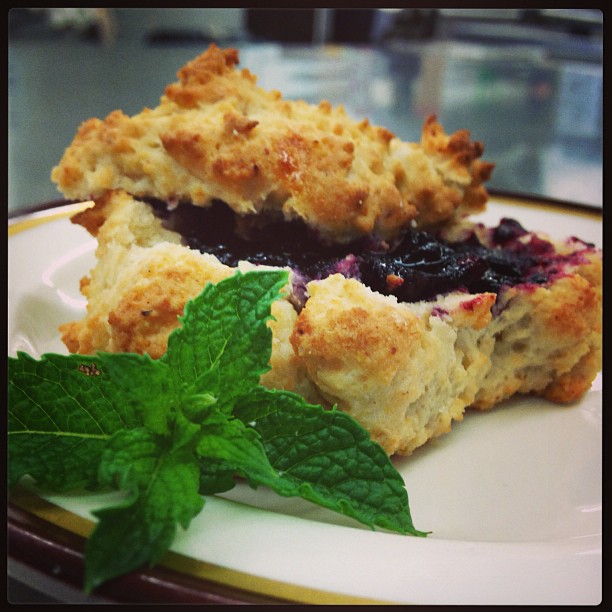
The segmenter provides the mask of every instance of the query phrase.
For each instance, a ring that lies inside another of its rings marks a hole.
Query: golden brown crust
[[[97,258],[99,263],[89,278],[81,282],[82,291],[88,298],[87,315],[82,324],[69,323],[61,326],[62,338],[70,351],[89,354],[98,350],[138,352],[146,352],[158,358],[165,352],[168,334],[178,326],[177,316],[181,314],[185,303],[199,293],[207,281],[217,282],[233,272],[213,257],[203,257],[181,246],[179,236],[162,228],[146,205],[137,203],[123,191],[106,194],[94,207],[74,216],[73,221],[83,225],[98,238]]]
[[[178,72],[179,81],[167,87],[158,107],[130,117],[116,110],[104,120],[90,119],[83,124],[52,175],[60,190],[69,198],[99,198],[106,190],[123,189],[136,196],[151,196],[171,201],[188,200],[204,207],[217,197],[242,214],[272,208],[281,211],[287,218],[300,217],[329,239],[341,241],[372,232],[383,238],[391,238],[415,220],[419,225],[429,225],[482,209],[488,196],[482,184],[489,178],[493,165],[480,160],[483,145],[470,141],[467,130],[448,136],[433,116],[425,122],[421,143],[404,143],[386,129],[350,119],[342,107],[335,108],[325,101],[316,106],[300,101],[285,101],[277,91],[266,91],[256,86],[256,78],[247,70],[237,70],[238,54],[235,49],[222,50],[213,45]]]
[[[452,295],[444,304],[449,308],[449,318],[446,322],[432,314],[433,304],[412,305],[397,303],[393,298],[374,293],[358,281],[335,275],[309,285],[310,297],[298,318],[291,339],[294,350],[305,365],[308,377],[330,404],[335,404],[361,422],[389,454],[408,454],[431,438],[449,431],[452,420],[460,420],[466,407],[472,401],[475,385],[467,384],[478,377],[460,356],[458,338],[466,334],[478,334],[479,321],[465,318],[463,304],[473,296]],[[486,365],[488,356],[485,349],[484,359],[471,358],[474,367]],[[455,311],[459,313],[458,321],[453,319]]]
[[[504,333],[505,351],[498,350],[493,357],[492,365],[473,404],[474,408],[487,409],[515,393],[535,393],[558,403],[569,403],[577,400],[589,389],[595,376],[601,370],[602,356],[602,307],[601,296],[602,276],[595,285],[582,275],[597,277],[597,269],[601,274],[601,259],[591,259],[548,285],[529,289],[514,287],[503,292],[498,301],[500,312],[491,325],[491,333]]]
[[[348,279],[338,274],[309,284],[307,305],[297,314],[289,297],[273,303],[271,370],[261,378],[264,385],[298,392],[312,402],[338,406],[358,419],[389,454],[409,454],[430,439],[449,431],[453,421],[460,420],[468,407],[487,409],[516,393],[533,393],[561,403],[574,401],[587,391],[602,365],[602,274],[601,253],[592,249],[566,265],[564,273],[544,286],[519,286],[503,290],[500,294],[455,292],[428,302],[408,304],[374,292],[355,279]],[[78,221],[98,233],[97,265],[82,286],[89,300],[85,318],[63,326],[64,340],[70,351],[91,354],[97,350],[147,352],[156,358],[165,352],[168,334],[178,325],[177,317],[187,300],[197,295],[207,281],[216,282],[234,272],[214,257],[182,247],[179,236],[163,228],[148,206],[121,192],[115,192],[78,217]],[[557,252],[569,254],[580,245],[564,242],[556,244]],[[254,267],[241,263],[242,270]]]

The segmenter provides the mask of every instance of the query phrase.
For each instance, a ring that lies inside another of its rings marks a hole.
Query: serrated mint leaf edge
[[[370,439],[370,435],[360,423],[348,414],[335,408],[327,411],[320,406],[310,404],[300,395],[291,392],[260,386],[249,396],[239,397],[234,414],[259,433],[267,455],[275,449],[271,448],[271,441],[261,429],[261,414],[255,418],[249,410],[253,405],[262,402],[272,406],[268,413],[273,418],[279,416],[273,413],[280,408],[273,406],[274,400],[284,398],[307,412],[311,410],[311,416],[326,419],[338,419],[350,427],[353,433],[362,438],[354,448],[359,449],[362,445],[382,463],[387,474],[391,475],[395,483],[396,493],[396,501],[403,506],[391,516],[385,510],[379,510],[343,493],[334,496],[333,492],[327,487],[317,487],[317,483],[281,469],[274,457],[269,457],[271,463],[279,475],[279,479],[260,483],[270,486],[279,494],[285,496],[297,495],[326,508],[354,519],[372,528],[378,527],[399,533],[423,537],[430,533],[415,529],[412,519],[408,496],[403,478],[380,445]],[[335,448],[331,453],[339,451]]]

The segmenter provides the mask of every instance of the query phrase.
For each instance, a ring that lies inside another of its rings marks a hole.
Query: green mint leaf
[[[217,405],[220,392],[220,376],[219,365],[217,362],[207,371],[200,373],[195,380],[190,382],[184,381],[179,384],[178,395],[180,399],[179,403],[182,411],[186,418],[195,423],[198,423],[205,419],[213,410],[217,410]]]
[[[200,462],[200,483],[199,490],[201,495],[213,495],[231,490],[236,486],[235,471],[229,464],[222,460],[208,458]]]
[[[231,489],[229,478],[236,474],[243,476],[256,484],[272,482],[278,478],[276,471],[272,468],[257,434],[254,430],[247,427],[238,419],[228,420],[224,417],[206,423],[202,428],[199,436],[196,452],[200,458],[202,478],[200,492],[210,492],[213,486],[222,487],[214,492],[220,492]]]
[[[109,379],[104,357],[95,362],[86,357],[48,354],[37,360],[20,352],[16,358],[9,357],[8,384],[9,484],[13,484],[26,475],[32,476],[40,486],[60,491],[83,487],[95,487],[97,480],[97,463],[107,439],[116,431],[132,427],[137,423],[134,407],[124,400],[124,394]]]
[[[177,524],[187,529],[192,518],[202,510],[205,499],[198,493],[199,469],[193,453],[193,444],[181,444],[176,448],[169,437],[160,436],[144,428],[118,432],[109,442],[100,463],[101,481],[114,484],[127,492],[125,500],[116,506],[104,508],[94,512],[99,520],[86,546],[85,589],[89,592],[104,582],[145,565],[156,565],[171,544],[176,534]],[[185,442],[185,429],[181,430],[178,439]]]
[[[368,432],[349,415],[337,410],[325,410],[321,407],[307,404],[303,398],[292,393],[259,387],[250,394],[239,399],[233,414],[259,433],[269,461],[281,478],[261,482],[273,487],[280,495],[298,495],[308,500],[351,517],[371,527],[377,526],[401,533],[421,536],[426,534],[415,529],[411,518],[407,494],[403,480],[380,445],[371,441]]]
[[[99,374],[95,376],[89,376],[104,392],[118,412],[132,416],[128,427],[144,425],[153,431],[164,434],[168,432],[168,420],[170,408],[174,405],[176,392],[166,365],[146,355],[141,355],[130,353],[99,353],[94,357],[80,357],[80,364],[95,364]],[[77,357],[73,354],[70,358]]]
[[[186,305],[181,326],[169,336],[167,353],[160,359],[170,367],[171,374],[181,383],[191,384],[214,365],[218,365],[220,376],[217,408],[230,410],[234,399],[259,383],[259,377],[269,369],[272,335],[267,323],[270,317],[270,307],[272,302],[280,297],[280,290],[287,284],[288,275],[287,271],[267,271],[237,272],[232,276],[216,284],[208,284],[199,296]]]

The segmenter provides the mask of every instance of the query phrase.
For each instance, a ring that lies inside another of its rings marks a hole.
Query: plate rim
[[[243,604],[297,604],[388,605],[389,602],[337,593],[286,583],[195,559],[170,549],[156,567],[135,570],[108,582],[96,589],[93,595],[94,600],[101,599],[115,603],[187,603],[228,605]],[[82,591],[85,546],[87,537],[94,527],[94,522],[41,497],[21,486],[17,486],[8,505],[7,530],[8,558],[18,565],[28,564],[34,571],[44,571],[52,564],[58,576],[56,580],[58,590]],[[248,588],[240,588],[239,584],[248,585]]]

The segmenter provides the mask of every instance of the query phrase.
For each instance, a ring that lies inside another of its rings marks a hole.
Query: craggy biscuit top
[[[433,116],[426,120],[420,144],[403,142],[386,129],[351,119],[342,107],[333,107],[325,100],[318,105],[286,100],[276,91],[266,91],[256,85],[256,79],[247,69],[237,70],[238,52],[234,49],[222,50],[214,45],[178,71],[178,82],[168,85],[159,105],[130,117],[117,109],[103,120],[93,118],[83,123],[51,177],[66,197],[77,199],[98,198],[109,190],[120,189],[138,197],[150,196],[176,203],[184,200],[205,207],[215,199],[222,200],[241,215],[275,209],[289,219],[300,217],[327,239],[345,241],[361,235],[373,234],[383,239],[392,238],[414,221],[419,226],[430,226],[483,208],[488,196],[482,184],[489,178],[493,165],[480,160],[484,148],[463,130],[448,136]]]

